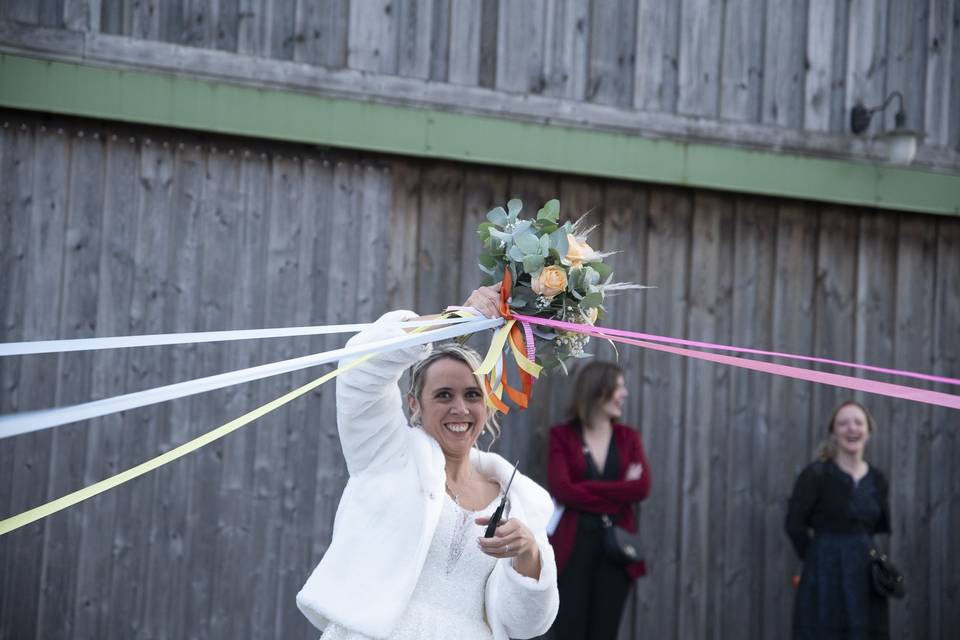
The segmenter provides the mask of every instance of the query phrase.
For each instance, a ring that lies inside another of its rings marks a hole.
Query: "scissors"
[[[518,468],[519,462],[519,458],[515,465],[507,485],[504,491],[503,497],[499,505],[491,517],[485,531],[484,537],[489,538],[493,537],[496,529],[500,522],[501,517],[502,517],[509,490]]]

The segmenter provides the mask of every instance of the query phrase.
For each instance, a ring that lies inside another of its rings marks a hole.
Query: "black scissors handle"
[[[519,463],[519,459],[516,463],[507,485],[504,491],[503,497],[499,505],[491,517],[485,531],[484,537],[489,538],[493,537],[502,517],[509,490],[516,473]]]

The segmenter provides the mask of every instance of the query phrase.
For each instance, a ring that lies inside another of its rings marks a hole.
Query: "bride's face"
[[[465,456],[479,436],[487,419],[489,410],[476,377],[465,363],[449,358],[443,358],[431,364],[424,373],[424,385],[419,399],[409,397],[411,412],[419,414],[423,429],[437,441],[446,455]]]

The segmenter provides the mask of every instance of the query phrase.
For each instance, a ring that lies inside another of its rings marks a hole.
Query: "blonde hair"
[[[837,454],[837,450],[835,442],[832,437],[834,426],[837,416],[842,409],[851,406],[858,408],[863,412],[866,418],[868,426],[868,433],[873,434],[876,430],[876,424],[874,418],[864,405],[854,400],[848,400],[843,402],[834,409],[827,424],[827,436],[821,440],[816,449],[816,455],[817,459],[824,461],[832,460]]]
[[[411,367],[409,394],[420,403],[425,381],[426,373],[430,366],[441,359],[449,359],[463,363],[473,372],[479,368],[482,362],[480,355],[472,348],[455,343],[446,343],[435,346],[431,354]],[[483,432],[490,432],[491,438],[490,446],[500,436],[500,426],[496,417],[496,411],[490,405],[487,391],[482,376],[474,374],[478,385],[483,393],[488,411],[488,416],[483,426]],[[410,420],[415,424],[419,424],[418,417],[415,413]]]

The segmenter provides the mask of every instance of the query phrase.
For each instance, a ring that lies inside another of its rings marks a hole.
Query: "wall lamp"
[[[857,102],[850,111],[850,127],[853,134],[859,135],[864,133],[869,127],[871,119],[874,113],[884,111],[894,98],[899,99],[899,108],[895,115],[895,128],[876,137],[886,143],[888,160],[892,163],[905,165],[911,163],[916,153],[918,135],[913,131],[906,128],[906,117],[903,95],[898,91],[892,91],[880,106],[871,108],[865,107],[861,102]]]

